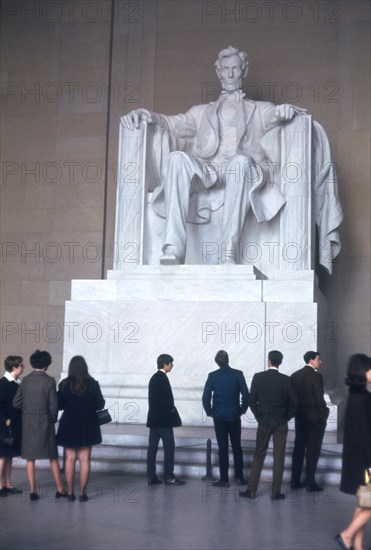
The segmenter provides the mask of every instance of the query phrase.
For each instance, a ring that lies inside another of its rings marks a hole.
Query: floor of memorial
[[[12,480],[26,491],[21,495],[13,495],[0,499],[0,550],[21,549],[34,550],[69,549],[110,549],[114,550],[175,549],[294,550],[330,550],[339,548],[333,538],[350,520],[354,506],[354,497],[342,494],[336,486],[327,486],[323,493],[309,493],[302,491],[292,491],[285,486],[286,501],[271,501],[268,484],[261,483],[259,497],[253,503],[239,497],[239,488],[232,483],[229,489],[211,487],[210,482],[188,478],[185,486],[148,486],[146,478],[142,476],[126,476],[92,472],[88,488],[89,499],[86,503],[69,502],[65,499],[55,500],[55,488],[49,471],[37,470],[37,481],[40,485],[41,500],[32,503],[25,485],[26,473],[23,468],[16,468]],[[371,534],[369,525],[366,531],[365,550],[371,546]]]

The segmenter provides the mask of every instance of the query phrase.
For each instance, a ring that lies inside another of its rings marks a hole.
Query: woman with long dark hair
[[[87,363],[82,356],[73,356],[69,364],[68,377],[60,382],[58,389],[58,408],[63,411],[59,424],[56,440],[58,445],[65,448],[65,473],[69,501],[75,501],[74,484],[76,460],[79,460],[80,468],[80,503],[88,500],[86,493],[90,472],[91,447],[102,442],[100,427],[98,423],[96,411],[100,410],[104,407],[105,402],[98,382],[89,375]]]
[[[365,469],[371,470],[371,394],[367,389],[367,384],[371,384],[371,358],[363,354],[355,354],[350,359],[347,370],[347,375],[345,382],[349,387],[349,392],[345,415],[344,436],[340,490],[345,493],[355,495],[359,486],[364,484]],[[354,550],[363,550],[363,542],[364,534],[367,523],[371,518],[371,509],[361,508],[357,505],[355,509],[351,523],[339,534],[335,538],[339,545],[344,550],[354,548]]]

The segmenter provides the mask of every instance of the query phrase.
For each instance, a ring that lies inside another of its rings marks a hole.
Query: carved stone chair
[[[262,147],[267,153],[267,161],[271,174],[272,185],[279,185],[287,202],[272,221],[258,223],[249,209],[239,245],[238,263],[252,264],[265,274],[275,271],[300,270],[313,270],[313,245],[314,223],[312,212],[312,123],[310,115],[301,115],[286,124],[267,133],[262,140]],[[166,221],[155,213],[151,206],[152,193],[160,181],[163,161],[170,150],[187,150],[187,142],[179,143],[169,137],[164,130],[143,122],[137,130],[126,130],[121,121],[120,128],[115,244],[116,248],[115,269],[122,269],[128,264],[159,265]],[[220,264],[220,233],[222,208],[212,213],[208,224],[188,224],[186,264]],[[162,150],[162,160],[158,159],[154,152]]]

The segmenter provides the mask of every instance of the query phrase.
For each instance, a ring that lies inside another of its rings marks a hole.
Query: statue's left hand
[[[306,109],[287,104],[276,105],[274,116],[271,121],[271,123],[283,122],[291,120],[295,116],[299,114],[304,114],[308,111]]]
[[[122,117],[121,118],[122,123],[126,129],[133,130],[139,128],[141,121],[146,121],[150,123],[153,123],[153,118],[149,110],[143,108],[139,108],[132,111]]]

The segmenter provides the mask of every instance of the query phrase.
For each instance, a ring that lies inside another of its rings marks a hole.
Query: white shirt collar
[[[17,379],[17,380],[11,376],[11,375],[7,370],[4,375],[5,378],[10,382],[14,382],[18,384],[22,383],[21,382],[21,380]]]

